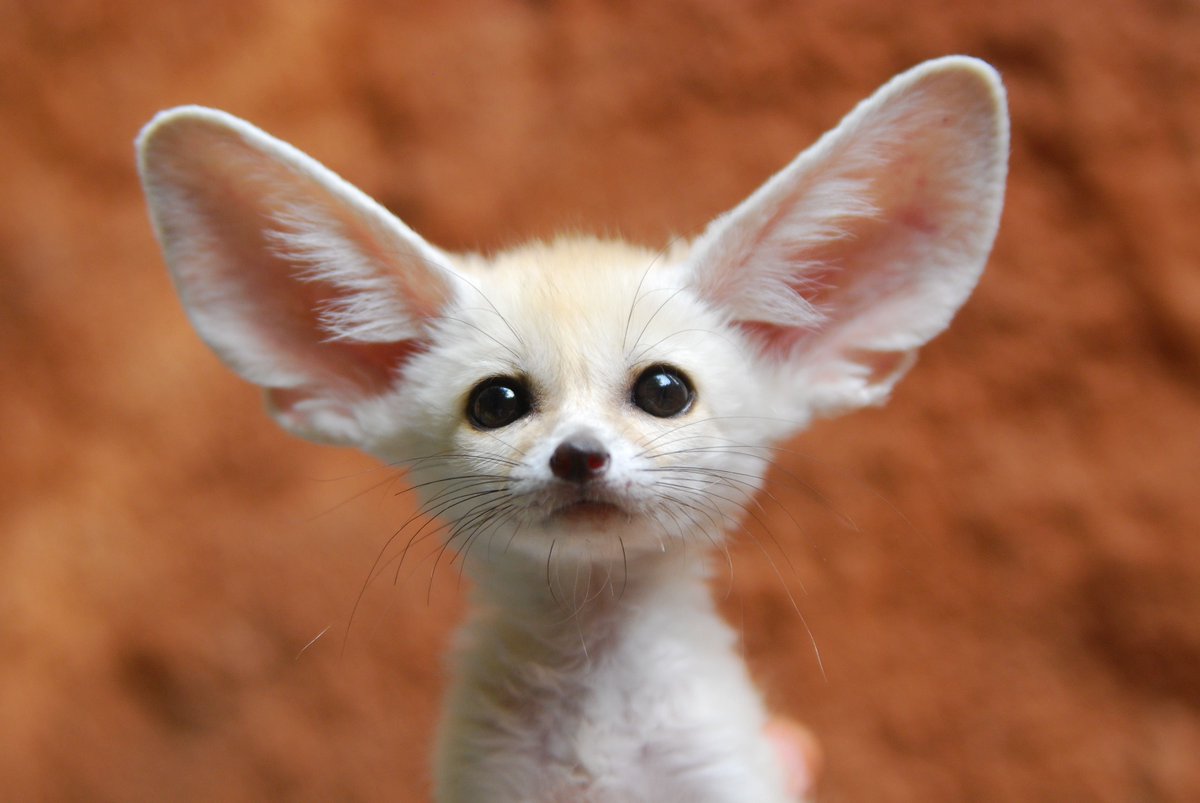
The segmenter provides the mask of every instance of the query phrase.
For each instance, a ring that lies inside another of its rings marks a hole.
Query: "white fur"
[[[693,246],[664,253],[581,237],[527,246],[489,258],[441,252],[321,165],[242,121],[216,111],[188,106],[159,115],[139,137],[139,162],[157,234],[190,317],[201,335],[234,370],[266,389],[273,416],[304,437],[357,445],[387,461],[404,462],[477,583],[475,612],[461,634],[454,685],[441,732],[436,785],[442,803],[528,801],[700,801],[769,803],[786,800],[782,772],[763,735],[766,713],[706,588],[707,564],[760,486],[769,446],[821,415],[881,402],[911,363],[914,350],[944,328],[975,285],[997,229],[1007,157],[1007,121],[999,78],[982,62],[952,57],[925,64],[893,80],[740,206],[716,220]],[[465,418],[471,388],[493,375],[521,377],[535,398],[532,412],[503,428],[482,431]],[[631,386],[643,368],[660,363],[676,366],[695,384],[696,403],[679,417],[655,418],[631,403]],[[584,435],[603,444],[611,460],[603,476],[585,484],[559,480],[549,461],[558,444]],[[604,515],[563,513],[578,500],[608,505]]]

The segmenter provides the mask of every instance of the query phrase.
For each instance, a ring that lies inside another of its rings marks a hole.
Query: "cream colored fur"
[[[922,65],[895,79],[693,243],[662,251],[582,237],[536,243],[490,257],[449,254],[429,244],[363,194],[297,150],[222,112],[190,106],[158,115],[138,138],[139,163],[156,231],[185,306],[198,332],[236,372],[265,388],[271,412],[285,428],[303,437],[358,446],[390,462],[404,462],[476,583],[474,612],[461,634],[436,767],[437,798],[444,803],[530,801],[771,803],[788,799],[781,770],[763,735],[766,713],[737,652],[734,635],[715,612],[706,584],[708,560],[735,528],[766,470],[769,448],[816,417],[883,402],[919,347],[945,327],[978,280],[999,221],[1008,148],[1003,92],[995,72],[977,60],[949,57]],[[530,392],[529,413],[497,429],[481,428],[466,415],[472,389],[490,377],[514,377]],[[696,399],[680,414],[657,418],[630,400],[639,373],[654,365],[670,365],[691,380]],[[600,443],[605,467],[587,482],[564,480],[551,458],[564,443]]]

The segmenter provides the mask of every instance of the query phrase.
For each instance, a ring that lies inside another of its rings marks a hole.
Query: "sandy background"
[[[768,524],[795,566],[778,577],[747,536],[726,603],[773,707],[810,723],[828,751],[824,801],[1200,801],[1200,114],[1200,6],[1187,0],[955,2],[348,2],[240,0],[177,3],[0,1],[0,737],[0,798],[7,800],[426,800],[429,741],[444,677],[441,656],[463,604],[456,572],[424,562],[408,576],[372,585],[350,631],[346,620],[374,557],[410,504],[367,459],[290,440],[261,414],[256,393],[219,366],[188,328],[151,238],[133,169],[131,139],[155,110],[188,101],[226,108],[295,143],[374,195],[437,245],[487,250],[569,226],[658,243],[731,206],[892,74],[928,57],[963,51],[991,60],[1007,79],[1015,128],[1008,207],[988,274],[949,334],[932,344],[889,408],[822,425],[794,443],[771,489],[803,527],[769,505]],[[824,679],[804,624],[786,601],[794,592],[824,662]]]

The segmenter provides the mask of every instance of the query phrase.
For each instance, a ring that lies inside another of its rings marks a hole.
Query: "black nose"
[[[549,461],[550,469],[556,477],[569,482],[583,483],[596,479],[605,473],[610,462],[610,456],[602,443],[592,435],[575,435],[566,439],[556,448]]]

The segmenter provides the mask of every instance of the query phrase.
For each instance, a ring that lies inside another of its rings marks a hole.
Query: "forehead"
[[[624,370],[629,363],[644,362],[671,345],[666,341],[700,310],[685,286],[678,255],[619,243],[580,238],[535,244],[504,253],[491,260],[466,265],[466,274],[478,291],[477,298],[465,298],[462,311],[469,325],[484,334],[484,351],[495,351],[497,357],[519,357],[521,370],[542,373],[583,372],[592,374],[604,367]]]

